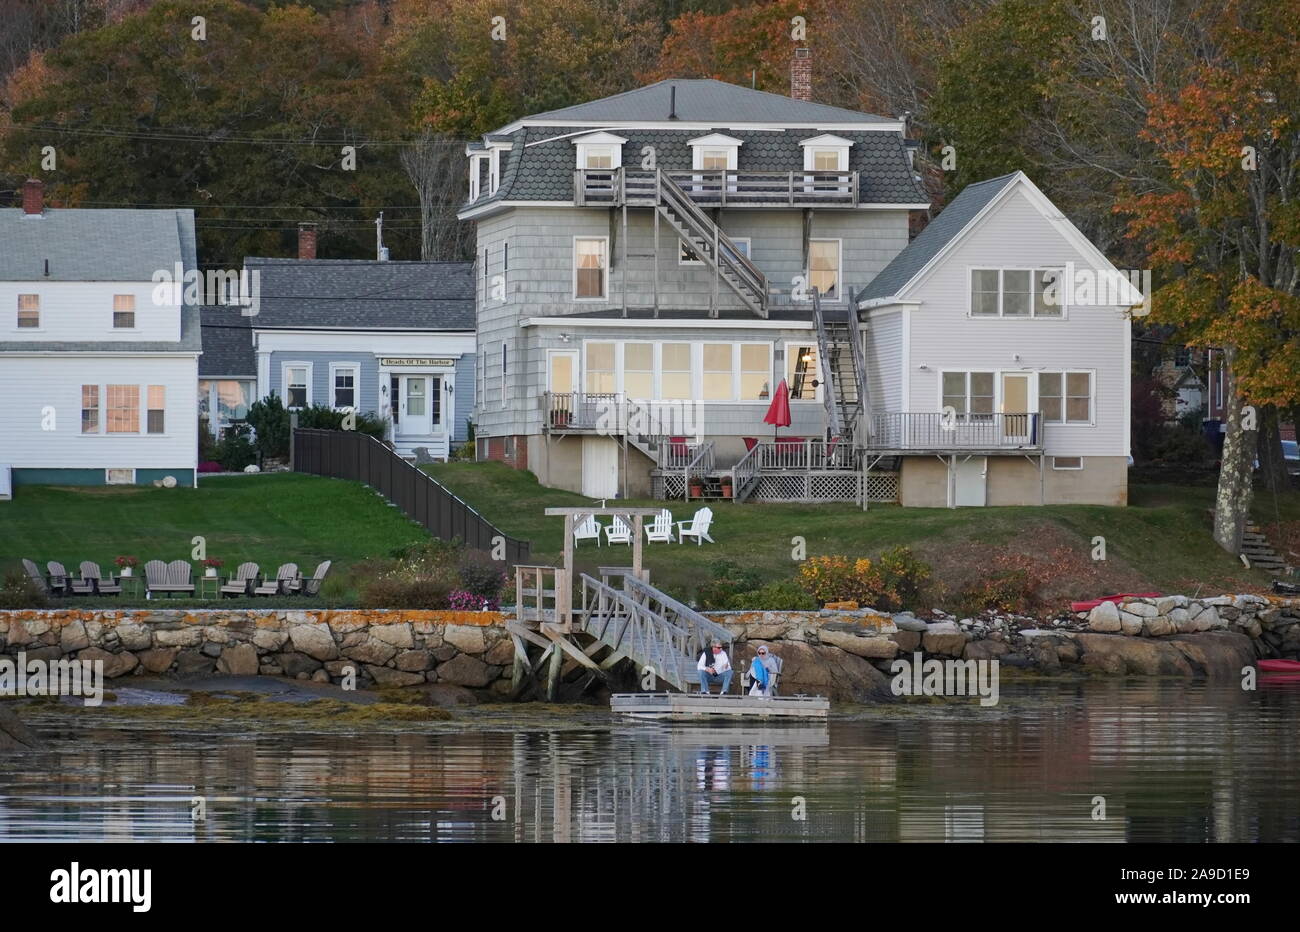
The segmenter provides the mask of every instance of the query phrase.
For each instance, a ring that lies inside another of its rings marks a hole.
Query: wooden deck
[[[695,719],[717,717],[740,719],[825,719],[829,715],[830,699],[815,696],[775,697],[757,697],[691,693],[618,693],[611,696],[611,711],[640,718]]]

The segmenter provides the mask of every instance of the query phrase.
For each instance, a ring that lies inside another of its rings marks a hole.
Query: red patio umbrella
[[[788,427],[791,423],[791,416],[789,402],[789,390],[785,379],[782,379],[776,389],[768,409],[763,419],[764,422],[774,425],[774,439],[776,439],[776,431],[782,427]]]

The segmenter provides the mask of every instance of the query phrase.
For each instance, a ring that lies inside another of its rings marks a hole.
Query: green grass
[[[688,596],[710,576],[710,563],[723,559],[760,570],[769,582],[795,574],[791,538],[804,537],[808,555],[872,556],[893,545],[909,545],[935,566],[938,577],[979,576],[982,549],[991,544],[1038,555],[1066,546],[1088,564],[1089,575],[1057,580],[1060,596],[1080,598],[1138,587],[1172,592],[1266,588],[1269,576],[1246,568],[1213,544],[1207,510],[1213,503],[1214,488],[1152,485],[1132,487],[1130,507],[1083,506],[1006,507],[977,509],[928,509],[875,506],[865,512],[853,505],[802,505],[713,503],[715,545],[648,544],[644,557],[654,583]],[[541,514],[545,507],[591,504],[584,496],[540,486],[532,475],[497,463],[450,463],[424,467],[505,532],[534,542],[530,563],[549,564],[560,562],[563,520]],[[628,547],[600,548],[583,543],[575,556],[579,569],[590,571],[600,564],[628,564]],[[666,503],[646,500],[627,504],[672,508],[675,521],[688,519],[699,505],[681,501]],[[1300,495],[1289,493],[1278,500],[1283,517],[1300,514]],[[1106,538],[1107,562],[1093,565],[1090,556],[1094,536]],[[1260,519],[1272,519],[1273,496],[1261,493],[1256,504]]]
[[[193,537],[205,537],[207,556],[223,559],[222,575],[229,575],[242,562],[253,561],[270,574],[283,562],[296,562],[303,574],[310,574],[321,560],[334,560],[330,575],[346,576],[349,565],[367,557],[385,556],[391,549],[428,538],[424,530],[359,483],[285,473],[254,476],[201,479],[199,488],[106,487],[80,488],[41,486],[19,486],[12,501],[0,504],[0,567],[6,567],[26,556],[43,568],[48,560],[60,560],[73,574],[82,560],[95,560],[107,574],[116,555],[135,555],[142,564],[151,559],[191,559]],[[156,603],[162,605],[213,604],[176,599]],[[103,604],[121,604],[121,600],[105,598]]]
[[[875,505],[866,513],[851,505],[798,505],[713,503],[715,545],[648,545],[644,554],[653,582],[688,598],[711,574],[711,563],[723,559],[761,571],[766,582],[794,575],[793,537],[805,538],[807,555],[873,556],[891,545],[913,546],[945,583],[981,575],[991,546],[1040,555],[1067,550],[1075,556],[1054,582],[1056,595],[1076,598],[1141,588],[1172,592],[1262,590],[1269,577],[1246,569],[1212,543],[1207,510],[1213,503],[1213,487],[1140,484],[1130,489],[1130,507],[1063,506],[968,509],[908,509]],[[0,568],[27,557],[37,561],[60,560],[72,571],[81,560],[96,560],[106,572],[118,554],[133,554],[141,559],[189,559],[194,536],[205,536],[208,555],[223,559],[223,574],[250,559],[268,571],[290,560],[309,573],[321,559],[334,560],[333,574],[346,580],[349,566],[428,537],[422,529],[360,484],[293,474],[203,479],[199,489],[19,487],[13,501],[0,504]],[[533,541],[531,563],[559,564],[563,521],[542,514],[544,507],[591,504],[584,496],[541,487],[532,475],[495,463],[452,463],[425,467],[507,534]],[[1259,493],[1255,518],[1261,522],[1300,519],[1300,495]],[[630,563],[630,548],[582,545],[576,556],[579,570]],[[696,503],[637,501],[629,504],[671,508],[676,520],[690,518]],[[356,604],[352,585],[340,591],[337,587],[315,603]],[[1094,564],[1088,557],[1094,536],[1105,537],[1108,561]],[[176,607],[213,603],[178,599],[155,604]],[[257,601],[265,607],[288,607],[294,600]]]

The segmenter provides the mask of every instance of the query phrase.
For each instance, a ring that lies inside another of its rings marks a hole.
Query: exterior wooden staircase
[[[858,438],[864,424],[869,432],[870,419],[864,416],[869,409],[868,387],[865,357],[855,301],[850,300],[845,320],[827,320],[817,289],[812,289],[814,323],[817,335],[819,357],[822,361],[823,399],[827,416],[827,439],[851,442]]]
[[[736,294],[747,308],[760,318],[768,318],[769,289],[766,277],[750,261],[737,246],[709,217],[674,180],[662,172],[657,172],[655,178],[656,190],[655,201],[657,213],[676,233],[683,243]],[[711,316],[718,317],[718,308],[713,306]]]

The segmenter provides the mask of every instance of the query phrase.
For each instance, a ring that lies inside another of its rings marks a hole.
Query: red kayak
[[[1286,673],[1300,673],[1300,661],[1280,659],[1259,660],[1257,664],[1259,670],[1263,672]]]
[[[1126,593],[1108,596],[1094,600],[1070,602],[1071,610],[1077,612],[1088,611],[1105,602],[1121,602],[1139,598],[1153,598],[1160,597],[1160,593],[1148,592],[1150,593]]]

